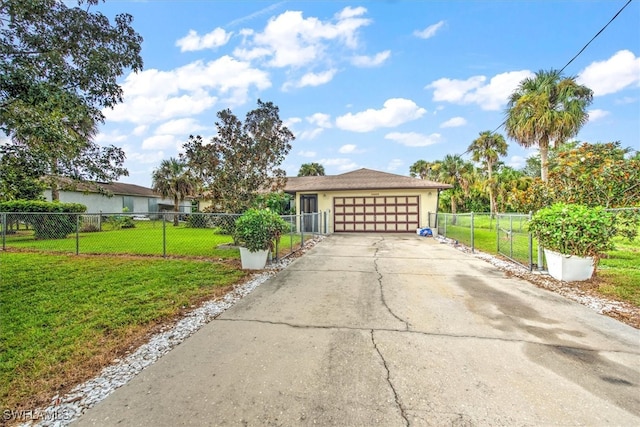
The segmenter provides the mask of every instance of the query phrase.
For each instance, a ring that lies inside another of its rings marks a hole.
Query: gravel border
[[[295,259],[303,254],[324,238],[324,236],[317,236],[306,241],[303,248],[285,258],[267,266],[265,270],[256,273],[247,281],[236,287],[220,299],[209,301],[188,313],[175,323],[167,325],[160,332],[153,335],[148,341],[126,357],[114,360],[113,364],[104,368],[98,376],[79,385],[63,396],[55,396],[48,407],[35,409],[24,414],[27,419],[21,426],[43,426],[62,427],[68,425],[78,418],[88,409],[94,406],[120,387],[126,384],[144,369],[152,364],[201,328],[224,312],[280,271],[285,268]]]
[[[254,290],[326,237],[317,236],[306,242],[303,249],[255,274],[246,282],[237,286],[230,292],[220,299],[207,302],[187,314],[174,324],[168,325],[160,332],[154,335],[144,344],[125,358],[114,360],[114,364],[104,368],[100,375],[77,386],[64,396],[55,396],[49,407],[36,409],[29,413],[31,421],[20,425],[25,426],[41,426],[64,427],[77,419],[88,409],[94,406],[172,349]],[[443,244],[447,244],[490,263],[510,276],[514,276],[528,281],[539,287],[555,292],[592,309],[598,313],[609,316],[637,328],[640,323],[640,309],[630,304],[605,298],[566,282],[557,281],[550,276],[539,272],[530,272],[527,268],[510,261],[478,251],[441,236],[434,236],[435,240]]]

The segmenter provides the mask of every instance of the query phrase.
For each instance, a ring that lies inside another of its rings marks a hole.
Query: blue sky
[[[190,134],[198,134],[209,140],[215,133],[216,112],[229,107],[240,119],[256,105],[256,100],[273,101],[280,109],[280,116],[297,137],[283,165],[289,175],[296,175],[302,163],[316,162],[323,165],[327,174],[338,174],[364,167],[404,175],[416,160],[441,160],[446,154],[462,154],[481,131],[496,129],[503,121],[507,97],[522,79],[541,69],[561,68],[606,24],[627,0],[525,1],[452,0],[448,1],[261,1],[153,0],[143,1],[109,0],[97,8],[110,17],[123,11],[134,16],[133,26],[143,37],[144,71],[123,75],[124,103],[104,112],[107,119],[95,141],[121,147],[126,151],[129,176],[120,180],[150,187],[152,172],[164,158],[177,157]],[[623,146],[640,150],[640,1],[634,0],[564,72],[595,90],[589,120],[576,139],[592,142],[621,141]],[[519,169],[535,150],[524,150],[511,140],[505,163]]]

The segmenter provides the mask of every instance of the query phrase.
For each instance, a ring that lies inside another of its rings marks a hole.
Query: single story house
[[[78,203],[87,206],[87,213],[94,213],[115,214],[125,212],[136,214],[145,215],[163,212],[174,212],[173,200],[165,199],[149,188],[133,184],[115,182],[97,184],[106,191],[99,191],[96,185],[88,183],[80,183],[72,190],[62,188],[59,192],[60,202],[69,203]],[[180,202],[179,210],[183,213],[191,213],[191,199]],[[46,189],[44,194],[45,200],[52,201],[51,189]]]
[[[378,171],[364,168],[338,175],[324,176],[288,177],[284,191],[294,196],[298,213],[328,212],[328,232],[416,232],[416,229],[427,226],[429,213],[437,213],[439,192],[452,187],[451,185]]]

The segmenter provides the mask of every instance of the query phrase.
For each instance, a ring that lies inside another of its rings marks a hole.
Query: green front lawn
[[[0,407],[31,409],[48,401],[53,395],[95,375],[102,366],[121,356],[128,346],[140,341],[154,325],[173,318],[200,301],[211,299],[228,291],[230,286],[242,279],[247,274],[232,265],[208,261],[141,257],[82,256],[0,251]]]
[[[163,228],[162,221],[135,221],[136,227],[128,229],[111,229],[106,225],[101,232],[80,232],[77,239],[75,234],[71,234],[65,239],[35,240],[33,230],[20,230],[13,234],[8,234],[6,238],[6,247],[11,248],[64,253],[76,253],[77,247],[79,254],[117,254],[140,255],[171,256],[194,257],[209,257],[217,259],[236,259],[240,256],[238,249],[231,247],[233,240],[232,236],[216,233],[214,229],[204,228],[193,228],[187,227],[182,223],[175,228],[170,222]],[[279,257],[300,246],[301,236],[296,234],[282,236],[279,246]],[[305,240],[310,237],[306,235]]]

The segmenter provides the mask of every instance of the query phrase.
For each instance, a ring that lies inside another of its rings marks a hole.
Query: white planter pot
[[[569,282],[574,281],[581,281],[588,280],[592,277],[594,270],[594,261],[592,257],[585,257],[565,255],[559,253],[548,249],[544,249],[549,274],[555,279]]]
[[[257,251],[253,252],[244,247],[240,247],[242,269],[250,269],[259,270],[265,268],[269,250]]]

